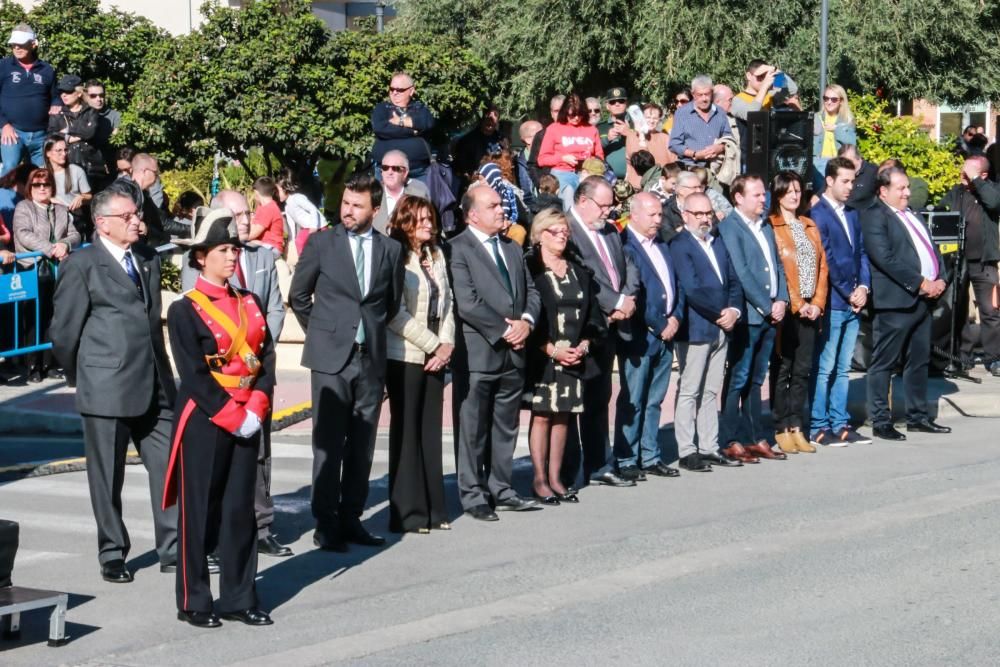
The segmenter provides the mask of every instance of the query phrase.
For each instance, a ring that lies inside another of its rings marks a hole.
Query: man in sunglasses
[[[98,128],[92,142],[101,152],[107,164],[109,174],[117,174],[116,163],[114,157],[114,149],[110,144],[110,138],[118,132],[121,122],[121,113],[108,106],[105,85],[100,80],[88,80],[85,84],[85,91],[84,100],[87,105],[94,109],[98,117]],[[104,187],[100,184],[92,184],[93,189],[99,190]]]
[[[15,26],[8,41],[12,53],[0,62],[0,160],[2,164],[1,176],[17,167],[27,153],[35,166],[44,166],[43,145],[47,132],[49,116],[58,112],[61,106],[54,70],[49,64],[37,58],[38,40],[32,28],[24,23]]]
[[[404,72],[396,72],[390,82],[388,100],[381,102],[372,110],[371,122],[376,139],[372,151],[372,161],[376,166],[380,165],[386,153],[391,150],[399,150],[405,154],[409,162],[410,176],[421,179],[430,163],[431,152],[425,137],[434,126],[435,120],[430,111],[422,102],[413,100],[415,92],[414,80]]]
[[[377,210],[372,224],[376,230],[384,234],[389,234],[388,223],[396,205],[402,197],[408,195],[430,200],[430,194],[427,185],[418,180],[409,178],[409,162],[405,153],[399,150],[391,150],[383,156],[380,167],[383,190],[382,204]]]
[[[627,133],[630,128],[626,111],[628,98],[626,89],[617,86],[607,90],[605,107],[608,113],[607,120],[596,125],[601,139],[606,161],[608,165],[619,179],[624,179],[627,171],[626,146]],[[587,102],[588,113],[592,112],[595,107],[589,98]],[[595,124],[592,116],[591,124]],[[600,108],[596,106],[598,113]]]

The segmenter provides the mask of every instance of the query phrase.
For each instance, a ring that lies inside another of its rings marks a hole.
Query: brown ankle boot
[[[816,453],[816,449],[804,435],[801,430],[789,431],[789,433],[798,451],[802,453]]]
[[[799,450],[795,443],[794,439],[792,438],[792,434],[786,431],[776,432],[775,436],[777,444],[782,451],[787,454],[797,454]]]

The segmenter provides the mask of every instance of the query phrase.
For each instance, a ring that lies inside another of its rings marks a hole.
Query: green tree
[[[3,0],[0,4],[0,32],[6,37],[17,23],[26,22],[33,27],[39,38],[39,55],[53,66],[59,76],[66,74],[75,74],[86,80],[94,77],[104,82],[112,100],[123,106],[144,68],[146,55],[158,45],[170,39],[166,32],[158,28],[150,20],[116,9],[102,10],[98,0],[44,0],[27,13],[13,0]]]
[[[373,141],[369,119],[373,106],[384,97],[393,71],[407,69],[418,83],[418,95],[430,106],[446,129],[470,121],[486,97],[485,67],[468,49],[456,47],[453,39],[420,33],[401,35],[346,31],[332,36],[304,0],[251,0],[238,10],[207,3],[202,8],[207,20],[197,31],[156,47],[125,116],[125,137],[182,166],[209,157],[217,151],[244,163],[249,149],[259,146],[268,166],[276,161],[300,172],[310,172],[319,157],[360,158],[369,151]]]

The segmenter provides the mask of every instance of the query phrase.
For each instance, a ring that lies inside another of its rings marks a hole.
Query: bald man
[[[630,318],[632,337],[620,343],[617,350],[620,387],[616,409],[614,450],[619,476],[628,481],[637,481],[645,478],[645,474],[667,477],[677,476],[679,472],[662,462],[659,441],[661,405],[668,390],[674,348],[673,341],[679,329],[684,309],[684,294],[679,288],[667,244],[661,239],[662,206],[658,198],[650,192],[641,192],[632,198],[630,222],[623,235],[623,251],[638,269],[640,287],[635,309]]]

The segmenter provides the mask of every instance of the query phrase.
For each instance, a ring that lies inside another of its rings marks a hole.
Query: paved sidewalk
[[[41,383],[18,387],[0,384],[0,475],[13,472],[40,474],[57,471],[60,466],[67,471],[82,468],[82,434],[80,418],[74,407],[74,391],[62,381],[47,380]],[[983,381],[980,385],[961,380],[931,378],[929,388],[931,407],[942,417],[963,415],[992,417],[1000,416],[1000,378],[994,378],[980,368],[972,373]],[[306,436],[311,432],[312,424],[308,414],[310,396],[309,373],[303,369],[279,368],[275,402],[276,425],[285,436]],[[865,375],[856,372],[851,378],[850,411],[859,424],[865,418]],[[673,413],[677,374],[674,372],[662,414],[662,425],[672,430]],[[443,426],[448,431],[452,429],[451,385],[445,391]],[[381,413],[380,430],[384,436],[390,422],[387,403]],[[900,391],[893,409],[898,417],[904,415]],[[521,423],[526,432],[529,412],[521,411]],[[615,396],[618,385],[616,376],[614,383]],[[614,397],[609,409],[614,413]]]

